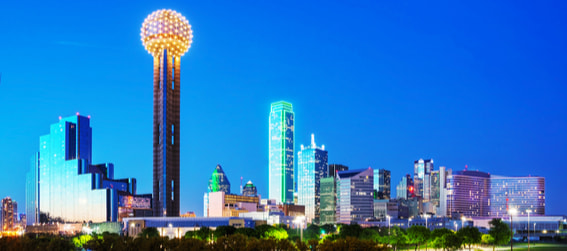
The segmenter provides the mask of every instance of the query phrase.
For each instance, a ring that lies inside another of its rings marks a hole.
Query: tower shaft
[[[153,212],[154,216],[168,216],[172,217],[179,216],[180,207],[179,202],[180,146],[180,66],[180,57],[170,56],[166,48],[161,54],[154,57],[154,97],[153,146]]]

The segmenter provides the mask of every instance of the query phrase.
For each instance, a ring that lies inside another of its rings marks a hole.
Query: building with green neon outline
[[[269,199],[275,199],[277,204],[284,203],[291,204],[294,200],[293,194],[294,192],[294,115],[291,102],[280,101],[271,104],[271,109],[269,119]]]

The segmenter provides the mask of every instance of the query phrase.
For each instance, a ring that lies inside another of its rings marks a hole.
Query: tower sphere
[[[147,51],[154,56],[159,56],[164,49],[168,49],[168,54],[177,57],[182,56],[191,46],[193,36],[192,33],[191,26],[184,16],[177,12],[172,10],[166,10],[165,9],[155,11],[148,16],[143,22],[141,30],[141,39],[144,46]]]

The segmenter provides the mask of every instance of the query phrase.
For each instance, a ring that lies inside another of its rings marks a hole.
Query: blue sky
[[[151,193],[152,182],[152,59],[141,44],[139,33],[144,18],[155,10],[165,8],[177,10],[190,20],[194,33],[194,42],[181,61],[181,212],[194,211],[202,215],[202,202],[208,179],[217,164],[221,164],[232,184],[232,191],[237,193],[240,176],[255,183],[264,198],[268,193],[268,116],[271,101],[286,100],[293,104],[296,118],[296,146],[309,143],[311,132],[329,152],[329,162],[345,164],[352,168],[384,168],[392,170],[392,187],[396,186],[402,175],[413,172],[413,160],[433,157],[436,165],[459,170],[465,167],[502,175],[537,175],[546,177],[547,214],[566,214],[562,183],[567,179],[565,156],[567,152],[567,32],[567,4],[563,1],[476,1],[472,3],[458,3],[454,1],[358,1],[352,4],[341,1],[246,1],[116,1],[7,1],[0,8],[0,70],[2,77],[0,88],[0,197],[10,196],[23,204],[25,177],[31,156],[38,148],[39,139],[59,117],[80,113],[92,116],[94,163],[111,162],[115,164],[115,177],[137,177],[139,193]]]

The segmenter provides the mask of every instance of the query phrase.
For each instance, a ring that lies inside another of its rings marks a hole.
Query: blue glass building
[[[40,137],[40,151],[33,156],[31,168],[27,176],[26,193],[26,212],[30,213],[27,224],[50,222],[95,222],[118,221],[120,211],[129,216],[139,215],[139,210],[146,211],[151,210],[151,195],[144,195],[136,196],[136,184],[135,179],[114,179],[114,165],[110,163],[102,164],[92,164],[92,129],[90,125],[90,118],[78,115],[65,118],[60,118],[59,122],[51,125],[49,134]]]
[[[311,136],[311,145],[306,147],[301,144],[301,149],[298,153],[298,179],[298,205],[305,205],[305,215],[308,222],[319,223],[320,213],[320,179],[328,176],[328,152],[324,150],[324,145],[320,148],[316,146],[313,133]]]
[[[269,199],[276,199],[276,203],[294,203],[294,196],[293,198],[294,191],[294,115],[291,103],[280,101],[271,104],[271,110],[269,120]]]

